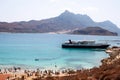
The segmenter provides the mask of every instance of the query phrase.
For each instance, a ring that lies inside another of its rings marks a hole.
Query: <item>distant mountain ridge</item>
[[[117,32],[120,36],[120,30],[116,25],[109,21],[99,22],[95,22],[88,16],[87,15],[75,14],[66,10],[66,11],[59,15],[59,16],[47,19],[36,21],[37,20],[33,20],[26,22],[25,21],[19,22],[8,23],[6,22],[0,22],[0,32],[8,32],[23,33],[39,33],[54,32],[67,31],[85,28],[90,26],[94,27],[97,26],[112,32]]]

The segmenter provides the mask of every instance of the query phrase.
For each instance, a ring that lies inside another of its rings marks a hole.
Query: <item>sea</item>
[[[0,68],[19,67],[21,67],[27,69],[36,69],[34,68],[47,69],[59,70],[66,69],[81,69],[85,68],[86,69],[94,67],[99,67],[97,66],[101,65],[101,60],[108,57],[108,54],[106,54],[104,49],[83,49],[63,48],[62,49],[61,44],[70,39],[73,40],[94,40],[99,43],[108,43],[112,45],[110,46],[120,46],[120,36],[104,36],[86,35],[76,35],[62,34],[58,34],[40,33],[0,33]]]

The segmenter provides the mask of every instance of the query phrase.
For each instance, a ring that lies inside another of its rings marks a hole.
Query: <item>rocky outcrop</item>
[[[106,51],[106,53],[108,53],[110,57],[102,60],[102,63],[105,64],[113,64],[118,62],[119,60],[120,62],[120,47],[115,47],[111,48],[108,48]]]

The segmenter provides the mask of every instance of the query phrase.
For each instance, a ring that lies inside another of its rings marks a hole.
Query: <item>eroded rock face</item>
[[[110,57],[102,60],[103,64],[113,64],[119,61],[120,57],[120,47],[112,47],[114,48],[110,48],[105,51],[109,54]]]

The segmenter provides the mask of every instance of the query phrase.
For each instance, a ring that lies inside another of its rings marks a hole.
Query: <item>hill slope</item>
[[[47,32],[51,32],[64,31],[62,30],[66,31],[69,30],[80,29],[91,26],[93,27],[95,26],[102,27],[102,28],[110,31],[119,33],[120,35],[120,30],[116,25],[109,21],[99,22],[95,22],[88,16],[87,15],[75,14],[66,10],[66,11],[59,15],[59,16],[52,18],[41,20],[39,21],[33,20],[26,22],[25,21],[19,22],[8,23],[6,22],[0,22],[0,32],[17,32],[21,33],[25,32],[26,33],[31,32],[29,33],[36,32],[43,33]]]
[[[74,31],[70,33],[72,34],[76,34],[89,35],[108,35],[117,36],[117,33],[111,32],[107,30],[103,29],[99,27],[89,27],[82,29],[78,30],[74,30]]]

